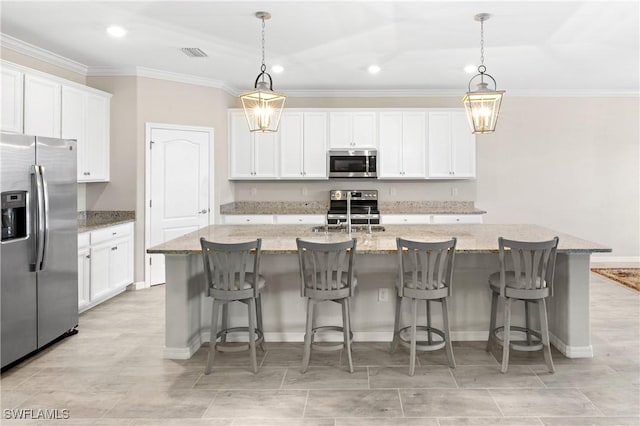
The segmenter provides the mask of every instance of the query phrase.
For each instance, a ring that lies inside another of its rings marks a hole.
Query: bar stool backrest
[[[209,296],[220,299],[237,300],[258,296],[258,278],[261,249],[261,239],[243,243],[218,243],[208,241],[204,238],[200,238],[205,275]]]
[[[399,296],[437,298],[445,297],[451,294],[451,286],[457,239],[453,238],[447,241],[439,242],[420,242],[397,238],[397,242],[400,286],[398,290]]]
[[[513,271],[515,282],[510,283],[510,287],[523,291],[553,294],[553,284],[555,268],[556,253],[559,239],[555,236],[551,241],[529,242],[511,240],[499,237],[499,246],[500,278],[501,293],[504,297],[508,271]]]
[[[354,272],[353,267],[356,248],[356,240],[352,239],[348,241],[335,243],[319,243],[306,241],[296,238],[301,277],[301,296],[306,297],[329,300],[354,296]]]

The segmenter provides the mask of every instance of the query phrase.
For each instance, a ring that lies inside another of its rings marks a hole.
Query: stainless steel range
[[[329,210],[327,214],[327,223],[335,225],[343,223],[348,224],[350,215],[350,223],[355,225],[380,224],[380,213],[378,207],[378,190],[331,190]]]

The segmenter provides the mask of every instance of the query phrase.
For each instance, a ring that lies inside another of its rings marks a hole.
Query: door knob
[[[200,211],[199,214],[205,214],[207,213],[207,209],[204,209]]]

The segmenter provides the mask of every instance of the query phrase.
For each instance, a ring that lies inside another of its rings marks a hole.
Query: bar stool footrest
[[[434,341],[431,345],[423,341],[416,341],[416,350],[425,351],[432,351],[440,349],[446,346],[445,335],[443,331],[432,327],[422,326],[416,326],[416,331],[430,332],[442,338],[442,340]],[[402,333],[410,332],[411,326],[407,326],[398,330],[398,334],[399,342],[403,347],[410,348],[411,346],[411,340],[406,338],[402,336]]]
[[[319,351],[333,351],[340,350],[344,348],[344,342],[327,342],[314,342],[315,337],[318,332],[322,332],[331,331],[337,332],[344,333],[344,328],[339,326],[320,326],[312,329],[312,340],[311,347]],[[351,343],[353,340],[353,334],[351,331],[349,338]]]
[[[219,331],[216,336],[216,350],[220,352],[239,352],[249,350],[249,342],[217,342],[217,339],[225,335],[233,333],[248,333],[249,327],[234,327]],[[258,345],[264,342],[264,336],[262,331],[256,328],[255,331],[255,344]]]
[[[511,326],[510,330],[524,333],[528,333],[535,338],[529,345],[525,340],[524,342],[520,341],[511,341],[509,347],[514,350],[526,352],[538,351],[543,349],[543,345],[541,336],[540,332],[530,329],[523,327],[515,326]],[[502,331],[504,334],[504,326],[496,327],[496,328],[491,332],[496,342],[503,346],[504,342],[503,338],[499,337],[498,333]]]

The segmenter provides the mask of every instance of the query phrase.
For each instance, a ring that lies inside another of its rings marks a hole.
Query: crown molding
[[[89,68],[85,65],[34,45],[28,43],[3,33],[0,33],[0,46],[48,63],[84,76],[86,76]]]
[[[196,76],[192,75],[154,69],[150,68],[133,66],[123,66],[119,67],[89,67],[87,76],[130,76],[143,77],[190,84],[207,87],[218,88],[223,90],[234,96],[240,93],[239,90],[229,85],[224,81]]]
[[[282,89],[281,92],[286,95],[293,98],[299,97],[318,98],[337,98],[344,97],[365,98],[378,97],[382,98],[397,97],[405,97],[409,98],[422,97],[461,97],[465,94],[463,86],[460,90],[450,89],[421,89],[417,90],[405,89],[400,90],[396,89],[360,90],[306,90],[294,89],[292,90]],[[640,97],[640,91],[610,90],[592,90],[588,89],[580,90],[507,90],[505,97]]]

